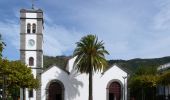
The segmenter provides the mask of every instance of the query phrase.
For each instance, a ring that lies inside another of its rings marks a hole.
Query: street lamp
[[[6,100],[6,75],[3,75],[3,87],[2,96],[2,100]]]
[[[124,80],[124,84],[123,88],[124,86],[123,91],[124,89],[123,93],[124,97],[123,96],[124,100],[125,100],[125,81],[127,77],[128,76],[122,76],[122,77]]]

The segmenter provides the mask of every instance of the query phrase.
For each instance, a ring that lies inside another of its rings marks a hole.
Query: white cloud
[[[47,55],[53,56],[60,55],[65,55],[66,52],[74,49],[75,45],[75,42],[79,39],[81,34],[75,30],[69,30],[62,26],[53,24],[51,25],[45,25],[44,40],[44,53]]]
[[[14,22],[15,21],[9,20],[8,21],[2,22],[0,22],[0,32],[2,35],[2,39],[3,37],[4,41],[8,42],[7,41],[15,47],[17,48],[15,49],[19,49],[19,33],[20,35],[19,30],[19,25]],[[7,43],[6,43],[7,45],[9,44]]]
[[[158,31],[161,31],[168,30],[169,32],[170,28],[170,1],[168,0],[163,0],[165,1],[161,1],[159,5],[160,9],[160,10],[156,16],[155,15],[154,22],[154,29]]]

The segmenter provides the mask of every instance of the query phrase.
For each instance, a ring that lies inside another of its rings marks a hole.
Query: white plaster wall
[[[37,14],[35,13],[26,13],[26,18],[37,18]]]
[[[69,72],[71,72],[74,66],[73,65],[76,58],[76,57],[73,58],[68,61],[68,62],[66,70]]]
[[[46,92],[47,85],[50,81],[54,80],[58,80],[62,82],[64,85],[65,91],[64,100],[88,100],[88,75],[84,74],[82,74],[76,73],[74,69],[71,72],[70,70],[70,74],[69,74],[55,66],[54,66],[42,74],[42,88],[41,86],[42,92],[42,100],[46,100]],[[95,73],[93,77],[93,96],[94,100],[107,100],[107,92],[106,90],[108,83],[113,81],[114,80],[119,80],[120,83],[122,87],[122,94],[123,92],[124,81],[122,77],[122,76],[126,76],[128,74],[115,65],[114,66],[107,71],[106,71],[104,75],[103,75],[99,73]],[[120,99],[123,100],[123,98]],[[127,99],[128,98],[124,99],[127,100]],[[123,94],[122,95],[123,97]],[[127,98],[127,95],[126,96]]]

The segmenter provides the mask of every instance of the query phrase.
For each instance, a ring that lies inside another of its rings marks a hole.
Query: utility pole
[[[126,88],[125,87],[126,82],[125,81],[127,77],[128,76],[124,76],[122,77],[124,80],[124,87],[123,85],[124,89],[123,93],[124,97],[123,96],[124,99],[122,100],[126,100],[125,97],[126,97],[125,92]]]

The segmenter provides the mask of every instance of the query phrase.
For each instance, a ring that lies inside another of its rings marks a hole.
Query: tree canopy
[[[80,42],[75,43],[77,44],[76,50],[75,48],[74,53],[73,55],[77,57],[76,58],[74,65],[75,64],[77,70],[81,72],[82,73],[89,73],[90,70],[95,71],[93,72],[100,71],[101,71],[107,67],[107,60],[105,58],[105,54],[110,54],[105,50],[103,41],[98,41],[98,38],[94,35],[88,35],[86,36],[81,38]]]
[[[3,85],[3,88],[5,84],[5,86],[10,93],[10,90],[17,89],[22,87],[23,88],[28,88],[37,89],[39,85],[39,81],[36,79],[34,77],[32,73],[31,68],[26,65],[20,61],[9,61],[8,59],[4,59],[2,55],[3,50],[5,46],[5,44],[2,40],[1,35],[0,37],[0,85]],[[6,92],[4,87],[4,90],[2,90]]]
[[[18,87],[34,88],[38,88],[39,84],[37,79],[35,79],[32,73],[31,68],[30,68],[24,64],[19,61],[13,61],[9,62],[9,61],[4,60],[3,59],[2,64],[5,63],[6,66],[2,68],[4,69],[1,71],[5,71],[1,73],[3,73],[8,76],[7,81],[9,86],[13,85],[14,87],[14,85]]]

